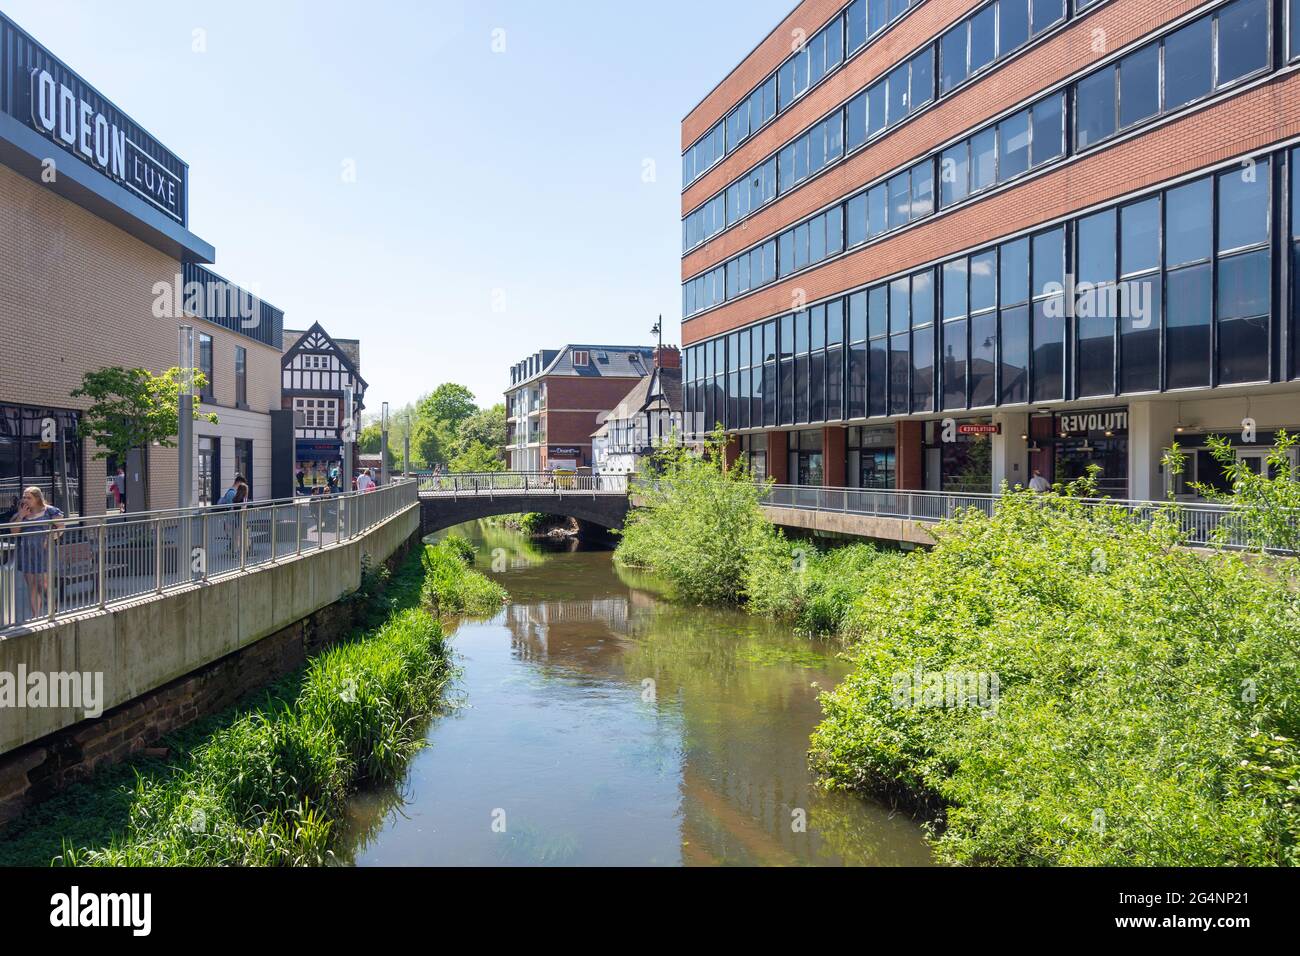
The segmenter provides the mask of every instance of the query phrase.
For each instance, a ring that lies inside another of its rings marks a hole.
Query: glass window
[[[889,414],[907,414],[909,410],[910,389],[909,384],[910,359],[909,352],[910,332],[892,336],[890,340],[889,363],[890,386],[889,391]]]
[[[826,239],[826,221],[824,216],[819,216],[808,223],[810,244],[809,253],[809,263],[815,263],[825,258],[827,246]]]
[[[1022,239],[1003,244],[1000,248],[999,260],[1000,272],[1000,293],[1002,305],[1011,305],[1027,301],[1029,296],[1029,239]]]
[[[943,337],[941,375],[943,392],[942,407],[946,409],[956,409],[965,408],[967,404],[967,321],[963,318],[943,323],[942,332]]]
[[[1221,252],[1267,241],[1269,234],[1269,163],[1265,160],[1219,174],[1219,239],[1218,247]]]
[[[997,130],[993,126],[986,130],[977,134],[971,138],[971,191],[975,192],[993,185],[996,179],[997,164],[996,159],[996,150]]]
[[[968,373],[970,394],[969,403],[973,407],[994,405],[996,397],[995,386],[997,325],[998,321],[996,312],[989,312],[972,316],[969,322],[970,328],[969,367]]]
[[[1268,66],[1269,37],[1268,33],[1269,9],[1268,0],[1238,0],[1218,12],[1217,82],[1221,86]]]
[[[910,327],[910,284],[907,276],[893,281],[889,285],[889,295],[890,311],[889,327],[891,334],[907,331]]]
[[[213,340],[210,335],[199,333],[198,338],[198,370],[205,376],[205,382],[200,392],[200,399],[207,401],[213,401],[215,389],[213,361]]]
[[[1032,23],[1033,33],[1037,35],[1064,17],[1064,0],[1032,0]]]
[[[1110,209],[1079,220],[1077,229],[1078,255],[1077,277],[1079,282],[1096,283],[1110,283],[1116,279],[1116,250],[1115,246],[1116,210]]]
[[[920,218],[931,215],[934,210],[933,161],[927,160],[911,168],[912,192],[912,219]]]
[[[946,93],[962,82],[968,74],[967,54],[969,23],[963,22],[942,36],[940,43],[940,93]]]
[[[1058,400],[1064,397],[1065,323],[1063,296],[1054,296],[1035,303],[1033,311],[1033,363],[1031,368],[1032,400],[1036,402]]]
[[[1028,397],[1029,330],[1028,307],[1021,305],[1002,310],[1000,319],[1001,351],[1001,404],[1013,404],[1026,402]]]
[[[1212,251],[1212,223],[1211,216],[1212,180],[1204,179],[1187,185],[1168,190],[1165,205],[1166,222],[1165,239],[1166,265],[1171,267],[1185,263],[1208,259]],[[1171,293],[1169,302],[1172,308],[1173,298]]]
[[[1172,110],[1208,94],[1212,86],[1213,55],[1212,50],[1212,17],[1205,17],[1165,37],[1164,44],[1165,110]]]
[[[847,245],[852,246],[865,242],[867,236],[867,198],[865,193],[852,197],[847,204]]]
[[[1120,75],[1120,127],[1125,128],[1157,114],[1159,110],[1159,44],[1150,44],[1121,60],[1119,65]]]
[[[847,35],[847,53],[851,55],[865,45],[868,36],[867,31],[867,0],[854,0],[846,11]]]
[[[941,206],[946,207],[962,200],[969,194],[969,172],[968,161],[969,145],[964,141],[943,152],[940,160],[941,172]]]
[[[996,53],[996,37],[995,4],[988,4],[970,19],[969,71],[973,73],[992,62]]]
[[[997,256],[995,251],[990,251],[971,257],[969,265],[970,287],[969,295],[970,311],[975,312],[994,308],[996,304],[997,288]]]
[[[1029,39],[1029,0],[999,0],[999,53],[1003,57]]]
[[[902,64],[894,69],[889,75],[887,81],[888,87],[887,124],[891,126],[901,121],[908,113],[909,76],[907,64]]]
[[[1211,266],[1206,264],[1170,271],[1167,278],[1166,342],[1167,388],[1174,389],[1207,386],[1210,380],[1209,370],[1211,340],[1210,329],[1212,309],[1212,285]]]
[[[894,229],[907,224],[910,220],[911,195],[910,178],[909,173],[905,171],[892,177],[888,182],[889,192],[889,228]]]
[[[1289,28],[1289,58],[1294,59],[1300,55],[1300,0],[1290,0],[1288,16]]]
[[[911,277],[912,294],[911,299],[911,313],[912,325],[914,329],[932,324],[934,320],[934,274],[932,270],[926,270],[916,274]]]
[[[854,98],[846,107],[847,119],[847,149],[852,150],[866,141],[867,135],[867,94],[863,93]]]
[[[934,87],[933,47],[929,46],[913,57],[910,62],[911,69],[909,107],[911,111],[916,111],[933,99]]]
[[[1129,307],[1124,310],[1120,320],[1121,339],[1120,374],[1120,391],[1127,393],[1159,390],[1160,347],[1162,305],[1161,300],[1161,277],[1159,273],[1151,273],[1144,277],[1126,280]]]
[[[886,186],[882,184],[871,189],[868,194],[868,230],[871,238],[881,234],[888,228],[886,209],[887,210],[888,200]]]
[[[236,387],[235,398],[236,405],[240,407],[247,407],[247,349],[236,346],[234,359],[235,365],[235,383]]]
[[[1121,226],[1121,239],[1122,275],[1129,275],[1158,268],[1160,261],[1160,201],[1158,196],[1150,199],[1123,207],[1120,214]]]
[[[826,252],[827,256],[836,255],[844,249],[844,241],[843,206],[836,206],[825,213]]]
[[[864,341],[867,336],[867,293],[859,292],[849,296],[849,340],[853,342]]]
[[[1023,111],[999,123],[999,180],[1004,181],[1024,173],[1029,167],[1029,111]]]
[[[868,120],[868,137],[873,136],[884,130],[886,123],[886,82],[882,80],[869,88],[867,92],[868,104],[867,108]]]
[[[964,316],[967,312],[968,291],[967,286],[967,259],[960,259],[943,265],[942,290],[943,318],[948,319]]]
[[[1083,149],[1108,137],[1115,132],[1115,68],[1111,66],[1083,79],[1076,85],[1076,140],[1078,148]]]
[[[1220,261],[1218,281],[1218,380],[1222,385],[1268,380],[1269,374],[1270,255],[1267,249],[1230,257]]]
[[[1077,392],[1080,397],[1110,395],[1114,393],[1114,370],[1116,321],[1114,316],[1079,316],[1076,321],[1077,331]]]
[[[885,335],[888,330],[888,286],[880,284],[868,292],[869,337],[874,338]]]
[[[932,411],[934,404],[934,327],[928,327],[913,334],[911,358],[912,412]]]
[[[1033,126],[1032,163],[1036,166],[1062,155],[1064,130],[1063,113],[1064,94],[1057,94],[1035,105],[1032,109]]]

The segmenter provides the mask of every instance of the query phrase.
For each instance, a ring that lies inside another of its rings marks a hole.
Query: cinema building
[[[208,384],[200,407],[219,416],[219,426],[197,421],[193,500],[206,500],[239,469],[250,475],[256,497],[269,495],[270,412],[279,407],[279,312],[202,267],[215,259],[215,249],[188,229],[188,166],[97,90],[9,20],[0,15],[0,344],[0,518],[10,512],[20,488],[35,483],[67,514],[99,514],[110,504],[106,478],[120,464],[126,471],[129,510],[169,508],[177,504],[178,451],[161,447],[137,448],[122,462],[95,457],[97,447],[76,435],[88,400],[70,397],[85,373],[111,366],[142,367],[158,374],[177,365],[179,326],[192,325]]]
[[[1162,472],[1162,452],[1176,441],[1191,453],[1191,480],[1221,483],[1222,471],[1204,451],[1207,435],[1222,434],[1257,468],[1277,429],[1300,427],[1299,289],[1294,278],[1300,239],[1300,1],[1281,0],[804,0],[683,120],[683,284],[684,398],[688,431],[697,435],[721,423],[758,470],[791,484],[988,492],[1041,471],[1049,480],[1071,480],[1095,463],[1106,495],[1144,499],[1189,491]]]

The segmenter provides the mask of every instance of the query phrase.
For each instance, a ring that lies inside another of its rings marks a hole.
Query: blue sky
[[[444,381],[460,381],[485,404],[500,400],[511,364],[540,348],[572,342],[648,343],[655,316],[665,314],[665,341],[680,341],[680,120],[794,5],[792,0],[658,0],[651,2],[500,0],[375,0],[365,3],[276,0],[0,0],[0,8],[190,164],[190,225],[217,248],[217,270],[285,310],[291,328],[319,321],[335,335],[361,338],[368,407],[407,402]],[[643,181],[647,160],[654,163],[655,182]]]

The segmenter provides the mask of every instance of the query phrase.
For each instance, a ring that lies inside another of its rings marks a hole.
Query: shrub
[[[745,575],[745,592],[748,611],[792,623],[800,630],[811,633],[835,633],[841,631],[845,615],[854,601],[867,587],[870,579],[889,572],[903,557],[898,553],[881,551],[871,544],[846,545],[823,552],[808,542],[790,541],[778,532],[766,537],[762,545],[752,551]]]
[[[1180,550],[1178,532],[1166,515],[1142,524],[1117,507],[1092,510],[1067,497],[1010,494],[991,517],[971,511],[940,525],[934,551],[909,555],[888,575],[871,579],[847,615],[846,628],[855,641],[852,674],[822,699],[825,717],[812,739],[813,765],[831,784],[943,808],[934,840],[941,858],[961,863],[1178,865],[1295,864],[1300,828],[1297,734],[1300,726],[1300,600],[1282,575],[1243,555]],[[905,691],[919,677],[926,688],[955,674],[996,675],[993,706],[933,706]]]

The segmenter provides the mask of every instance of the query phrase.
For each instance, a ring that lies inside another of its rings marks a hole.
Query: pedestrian
[[[243,506],[249,496],[249,487],[246,480],[242,474],[236,474],[231,485],[223,494],[217,505],[227,509],[235,509]],[[238,519],[232,516],[223,519],[223,531],[226,537],[228,554],[233,557],[236,552],[236,546],[234,540],[235,530],[239,523]]]
[[[358,491],[363,493],[373,491],[376,486],[374,479],[370,475],[369,469],[363,469],[357,480],[357,485]]]
[[[106,494],[105,510],[108,511],[116,510],[119,505],[117,498],[117,488],[114,474],[110,473],[106,475],[105,496]]]
[[[304,470],[299,468],[296,473],[296,494],[303,495],[310,494],[305,482],[306,475]]]
[[[118,511],[125,511],[126,507],[126,495],[127,483],[125,470],[123,466],[118,466],[113,479],[117,490],[117,494]]]
[[[1032,476],[1029,485],[1030,492],[1038,493],[1048,493],[1051,489],[1051,485],[1043,475],[1039,469],[1033,469]]]
[[[36,618],[44,612],[45,600],[48,596],[48,535],[53,531],[57,542],[64,514],[60,509],[48,504],[40,488],[32,485],[23,491],[17,518],[19,539],[17,551],[17,567],[24,575],[32,618]]]

